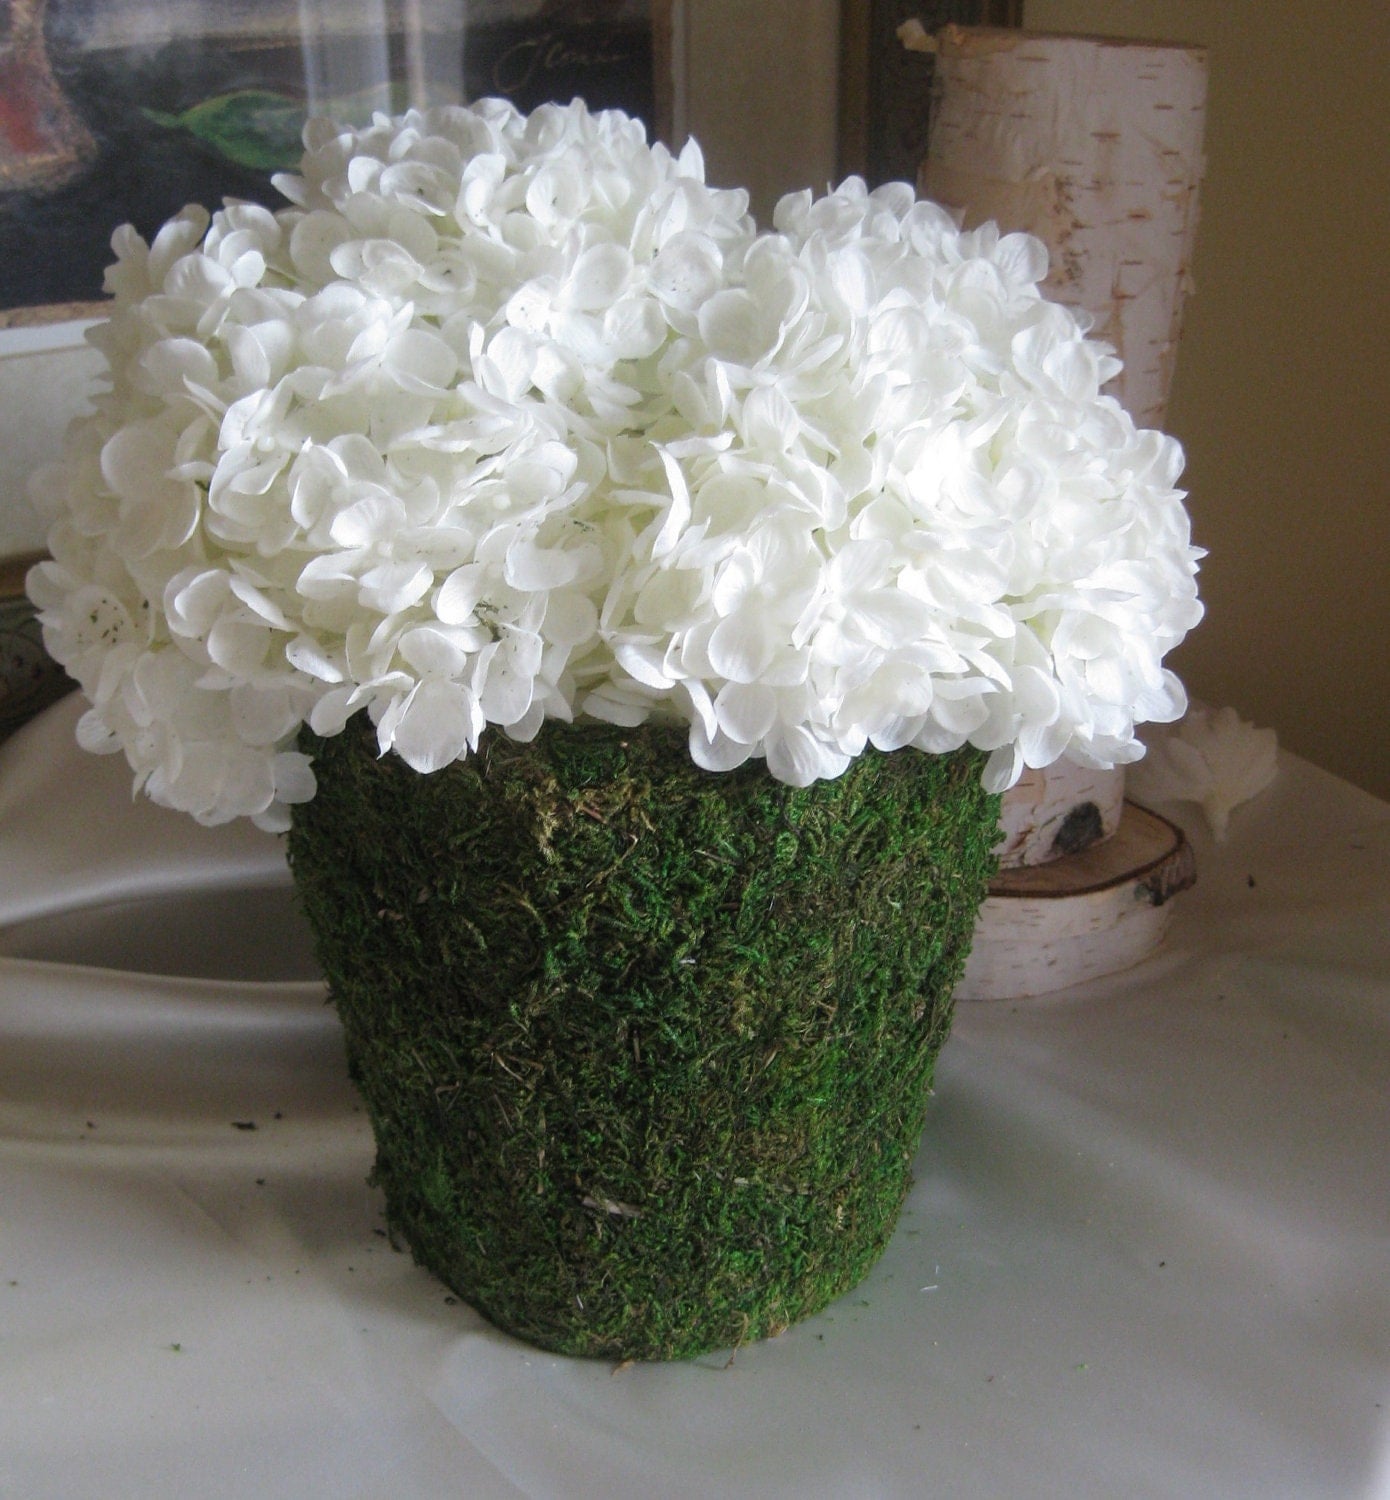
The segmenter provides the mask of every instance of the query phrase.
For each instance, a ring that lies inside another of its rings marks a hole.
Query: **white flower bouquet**
[[[1070,313],[1039,296],[1043,247],[990,226],[968,233],[901,184],[785,197],[767,234],[748,219],[745,194],[707,187],[695,144],[673,156],[624,115],[550,106],[526,117],[496,100],[344,128],[311,123],[301,175],[279,181],[292,206],[185,210],[146,245],[129,226],[115,236],[111,317],[94,332],[112,379],[44,485],[60,515],[29,585],[49,646],[91,701],[79,732],[86,748],[124,752],[149,796],[211,824],[244,814],[275,830],[316,790],[300,727],[331,737],[364,708],[381,749],[428,773],[471,754],[488,724],[526,741],[546,719],[682,723],[696,765],[722,771],[759,756],[776,779],[798,786],[837,776],[866,748],[984,749],[991,789],[1063,754],[1101,766],[1137,758],[1136,722],[1178,718],[1184,694],[1160,660],[1200,616],[1176,442],[1136,426],[1101,387],[1117,366]]]

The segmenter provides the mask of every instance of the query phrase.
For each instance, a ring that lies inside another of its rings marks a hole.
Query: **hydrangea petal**
[[[714,709],[720,728],[725,735],[742,744],[749,745],[757,744],[769,733],[777,719],[777,697],[771,689],[761,685],[730,682],[724,685],[714,699]]]
[[[391,748],[414,770],[426,774],[442,769],[475,747],[483,722],[476,700],[463,684],[445,680],[432,679],[421,683],[413,690],[391,737]]]

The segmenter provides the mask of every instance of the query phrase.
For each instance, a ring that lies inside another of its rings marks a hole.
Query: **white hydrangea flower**
[[[794,785],[837,775],[869,745],[941,752],[969,743],[986,750],[992,788],[1062,755],[1107,765],[1140,755],[1135,723],[1179,717],[1185,699],[1161,660],[1201,615],[1176,442],[1136,427],[1101,387],[1117,368],[1109,352],[1037,291],[1046,260],[1038,241],[986,227],[968,233],[901,184],[786,197],[766,235],[754,230],[744,194],[709,188],[694,143],[674,157],[625,115],[546,105],[527,118],[498,100],[339,127],[311,121],[300,175],[279,181],[290,208],[187,209],[147,245],[128,227],[115,235],[111,318],[93,335],[108,357],[112,383],[46,480],[64,499],[47,562],[30,576],[50,648],[88,694],[83,744],[124,752],[149,795],[211,823],[246,814],[275,829],[315,786],[295,743],[301,725],[332,735],[365,709],[381,746],[426,773],[471,753],[488,724],[525,739],[547,718],[683,722],[697,764],[718,771],[757,757]]]

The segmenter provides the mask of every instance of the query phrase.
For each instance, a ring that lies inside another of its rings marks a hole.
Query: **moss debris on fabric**
[[[488,730],[476,755],[427,777],[378,752],[370,726],[357,721],[328,741],[304,734],[320,780],[317,797],[294,810],[289,857],[347,1039],[350,1068],[372,1116],[389,1222],[425,1267],[500,1327],[550,1351],[614,1358],[679,1358],[776,1334],[858,1283],[882,1252],[900,1210],[977,910],[992,869],[1000,800],[980,788],[980,753],[866,752],[840,778],[800,789],[775,782],[760,762],[715,775],[694,767],[679,727],[546,724],[530,745]]]

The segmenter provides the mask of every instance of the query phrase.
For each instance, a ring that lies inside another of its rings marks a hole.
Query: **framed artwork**
[[[216,207],[228,196],[280,205],[270,177],[298,161],[303,121],[312,113],[363,123],[375,111],[503,94],[523,108],[582,95],[592,107],[623,107],[662,131],[669,106],[670,0],[0,0],[0,325],[79,316],[100,296],[112,230],[127,220],[146,236],[189,202]]]
[[[839,175],[859,174],[873,187],[894,179],[914,182],[928,143],[934,62],[929,54],[903,45],[898,28],[913,21],[930,34],[950,24],[973,26],[1020,26],[1023,0],[841,0],[841,61],[839,137]]]
[[[669,140],[672,85],[672,0],[459,0],[468,10],[464,44],[464,85],[468,99],[502,95],[526,112],[543,102],[583,97],[592,109],[619,108],[646,121],[654,137]]]

